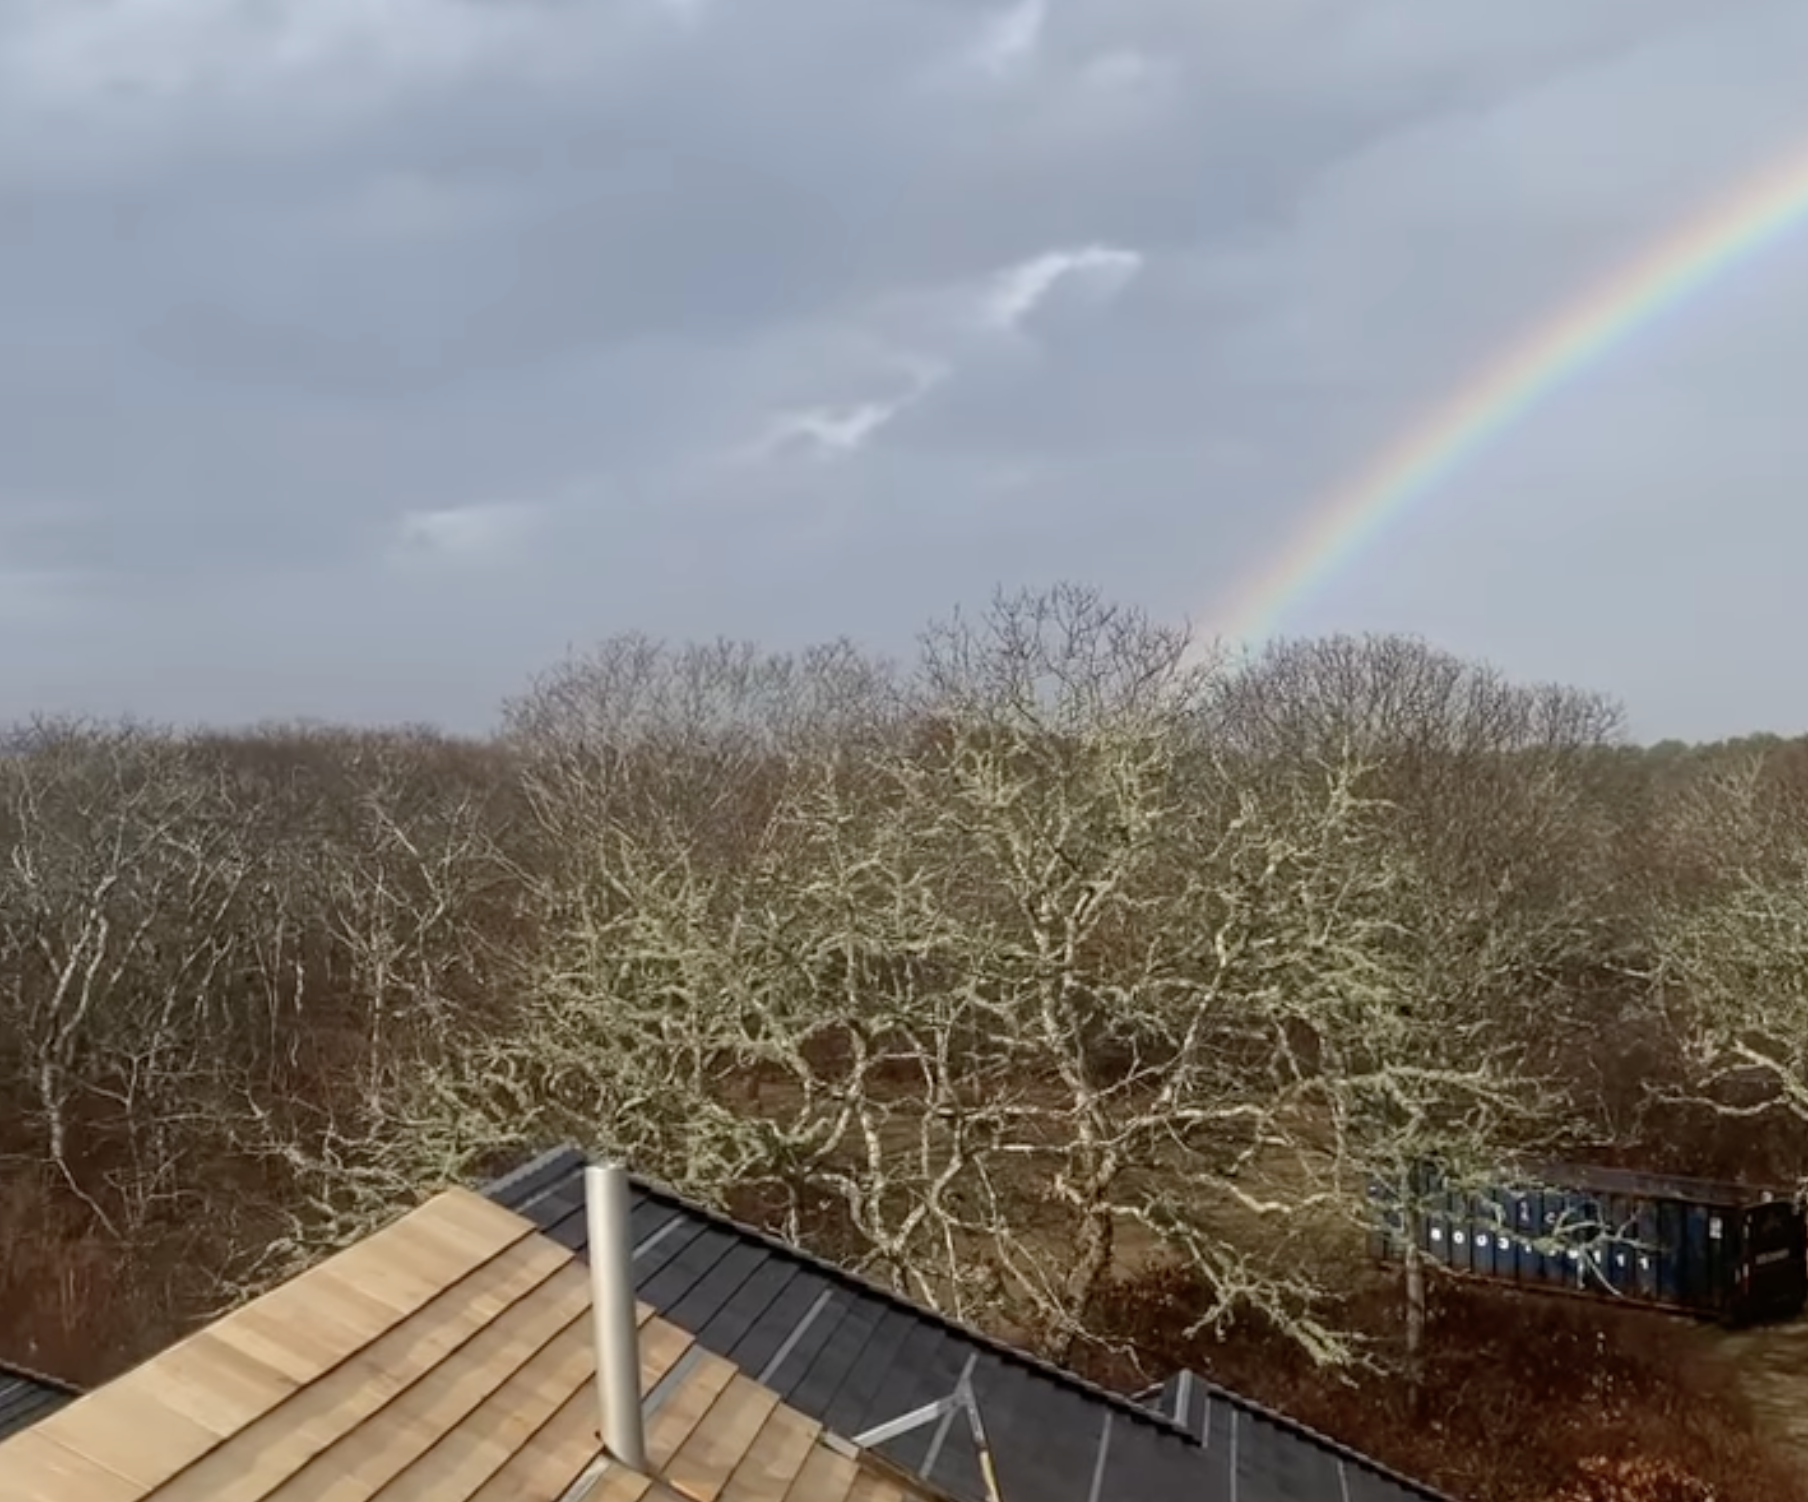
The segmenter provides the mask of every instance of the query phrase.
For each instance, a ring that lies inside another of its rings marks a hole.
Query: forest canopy
[[[639,1169],[955,1314],[1064,1358],[1138,1355],[1116,1314],[1138,1277],[1183,1278],[1195,1334],[1259,1325],[1318,1367],[1377,1361],[1384,1354],[1339,1301],[1375,1210],[1370,1184],[1407,1184],[1420,1161],[1483,1177],[1528,1152],[1793,1182],[1808,1111],[1808,739],[1634,746],[1616,702],[1580,688],[1522,683],[1403,636],[1289,640],[1237,657],[1074,585],[940,620],[897,662],[842,641],[795,653],[619,636],[553,665],[504,706],[494,736],[284,724],[234,730],[42,719],[9,730],[0,763],[0,1204],[13,1235],[0,1276],[0,1344],[79,1377],[103,1376],[446,1182],[471,1180],[558,1140],[625,1155]]]

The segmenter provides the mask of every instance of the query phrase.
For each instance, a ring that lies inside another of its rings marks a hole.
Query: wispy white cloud
[[[1097,243],[1050,250],[966,282],[899,292],[868,309],[838,341],[844,349],[866,349],[866,360],[905,375],[904,388],[884,396],[785,407],[770,419],[757,437],[730,455],[730,463],[761,462],[794,455],[825,462],[858,454],[900,415],[945,382],[958,382],[965,367],[988,360],[1000,335],[1015,336],[1062,282],[1072,281],[1100,300],[1114,296],[1143,269],[1144,256],[1134,249]],[[936,350],[934,357],[902,352],[911,344]]]
[[[842,406],[821,406],[780,414],[760,441],[759,448],[764,455],[773,455],[790,448],[803,447],[821,457],[830,457],[854,453],[902,410],[903,402],[895,400],[886,402],[874,401]]]
[[[980,298],[979,315],[983,325],[1002,331],[1018,330],[1060,283],[1071,278],[1089,284],[1100,296],[1113,296],[1138,275],[1144,264],[1144,256],[1134,249],[1098,244],[1047,251],[1006,268],[992,276]]]
[[[909,386],[889,397],[842,404],[824,404],[788,410],[775,415],[761,435],[740,454],[744,460],[761,461],[798,453],[821,461],[842,458],[858,453],[880,432],[945,378],[946,367],[921,361],[912,370]]]

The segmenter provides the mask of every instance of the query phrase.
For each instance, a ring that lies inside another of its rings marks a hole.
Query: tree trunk
[[[1076,1241],[1074,1265],[1066,1280],[1064,1295],[1066,1326],[1054,1334],[1050,1356],[1058,1364],[1065,1364],[1077,1340],[1078,1329],[1085,1321],[1097,1286],[1111,1265],[1115,1243],[1115,1223],[1110,1208],[1094,1206],[1086,1215]]]
[[[1411,1218],[1413,1233],[1407,1240],[1403,1257],[1405,1304],[1407,1378],[1411,1408],[1415,1418],[1422,1416],[1425,1400],[1424,1348],[1427,1322],[1427,1298],[1425,1262],[1418,1238],[1419,1218],[1415,1216]]]

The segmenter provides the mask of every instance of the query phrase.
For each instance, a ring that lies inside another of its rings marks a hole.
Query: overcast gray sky
[[[797,643],[845,633],[896,649],[928,618],[1007,586],[1077,577],[1162,615],[1208,619],[1313,506],[1501,347],[1756,169],[1808,147],[1808,7],[1799,0],[1025,0],[0,0],[0,717],[43,708],[234,720],[294,714],[485,725],[499,698],[572,645],[624,629]],[[1807,730],[1808,232],[1711,286],[1472,458],[1285,620],[1289,631],[1405,629],[1510,669],[1617,692],[1643,735]]]

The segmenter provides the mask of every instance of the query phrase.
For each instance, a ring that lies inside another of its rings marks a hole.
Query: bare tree
[[[1256,771],[1328,755],[1358,758],[1364,769],[1351,794],[1367,806],[1362,844],[1341,899],[1349,926],[1366,937],[1340,972],[1346,983],[1296,1012],[1296,1033],[1311,1045],[1299,1069],[1311,1081],[1333,1149],[1326,1161],[1354,1221],[1372,1231],[1379,1216],[1403,1216],[1403,1289],[1408,1361],[1417,1380],[1428,1309],[1421,1247],[1427,1193],[1498,1184],[1517,1160],[1586,1135],[1555,1071],[1622,1052],[1615,1011],[1604,1011],[1585,988],[1594,971],[1619,961],[1611,800],[1599,795],[1619,726],[1618,708],[1600,697],[1547,685],[1526,687],[1406,637],[1336,638],[1278,644],[1225,679],[1211,709],[1212,732]]]
[[[1501,1004],[1488,972],[1495,955],[1505,953],[1510,970],[1517,936],[1463,934],[1475,951],[1436,947],[1445,930],[1436,919],[1448,895],[1401,850],[1378,842],[1363,876],[1347,890],[1352,925],[1366,925],[1370,940],[1344,969],[1345,987],[1300,1013],[1298,1035],[1310,1041],[1310,1062],[1302,1070],[1330,1135],[1329,1169],[1349,1218],[1364,1232],[1396,1232],[1400,1249],[1407,1376],[1419,1394],[1428,1317],[1425,1248],[1429,1216],[1449,1193],[1488,1193],[1526,1180],[1530,1166],[1586,1134],[1558,1083],[1540,1070],[1523,1014]]]
[[[1660,907],[1656,926],[1657,990],[1691,1069],[1687,1092],[1723,1113],[1749,1115],[1781,1112],[1808,1123],[1808,809],[1772,786],[1762,756],[1747,756],[1715,768],[1678,793],[1670,805],[1670,836],[1696,855],[1691,878]]]
[[[207,787],[191,774],[170,741],[138,728],[46,724],[35,727],[30,746],[0,767],[0,814],[9,835],[10,856],[0,879],[0,967],[7,989],[6,1007],[34,1099],[44,1159],[116,1234],[120,1228],[77,1168],[76,1132],[104,1101],[121,1112],[132,1154],[154,1153],[117,1177],[142,1215],[147,1197],[167,1189],[178,1156],[172,1135],[179,1114],[218,1062],[208,1043],[223,1014],[218,979],[231,964],[236,938],[233,911],[248,870],[234,831],[207,817]]]
[[[1327,1351],[1336,1339],[1304,1314],[1311,1290],[1246,1257],[1215,1214],[1228,1201],[1263,1214],[1289,1207],[1248,1192],[1238,1172],[1285,1118],[1286,1100],[1266,1066],[1275,1048],[1273,1001],[1292,960],[1276,943],[1296,909],[1281,895],[1335,836],[1330,810],[1264,806],[1224,779],[1211,786],[1198,774],[1196,728],[1212,682],[1210,665],[1191,665],[1187,635],[1066,585],[1045,593],[1000,597],[985,616],[936,626],[925,639],[919,711],[940,730],[932,751],[899,769],[953,971],[979,1000],[1003,1057],[996,1072],[1021,1083],[1008,1132],[975,1164],[985,1216],[971,1228],[988,1241],[1007,1290],[1058,1355],[1089,1333],[1090,1306],[1105,1278],[1120,1270],[1118,1234],[1135,1223],[1200,1267],[1220,1298],[1207,1320],[1253,1302],[1282,1317],[1306,1340]]]
[[[835,734],[773,739],[765,810],[733,857],[678,810],[652,821],[630,801],[592,805],[583,879],[573,884],[539,987],[531,1052],[551,1074],[545,1096],[697,1193],[770,1188],[794,1233],[832,1209],[852,1254],[948,1306],[1035,1326],[1057,1350],[1084,1336],[1100,1281],[1119,1269],[1118,1230],[1133,1223],[1208,1268],[1221,1300],[1208,1319],[1255,1302],[1285,1315],[1319,1350],[1337,1350],[1335,1333],[1310,1322],[1311,1286],[1244,1254],[1218,1211],[1281,1215],[1289,1203],[1247,1188],[1247,1160],[1281,1131],[1285,1101],[1275,1094],[1276,998],[1303,978],[1294,931],[1336,918],[1307,908],[1336,873],[1343,809],[1330,785],[1261,804],[1228,771],[1209,787],[1199,773],[1198,718],[1210,670],[1186,666],[1186,637],[1066,586],[996,601],[989,613],[932,628],[898,716],[836,720]]]
[[[522,755],[528,790],[545,832],[547,865],[583,843],[584,830],[604,819],[632,816],[647,821],[674,819],[727,849],[756,836],[769,810],[777,763],[790,750],[851,742],[885,724],[892,693],[890,668],[844,642],[828,643],[797,654],[766,653],[752,644],[726,641],[673,646],[636,634],[610,639],[591,651],[568,658],[504,707],[507,742]]]
[[[286,1186],[289,1233],[277,1241],[277,1264],[260,1258],[239,1284],[287,1266],[310,1245],[335,1244],[381,1218],[410,1185],[436,1186],[471,1173],[521,1139],[529,1125],[530,1103],[512,1093],[497,1040],[512,1036],[517,1005],[515,987],[536,934],[527,874],[509,847],[508,822],[520,809],[489,753],[419,730],[338,736],[326,749],[325,782],[306,797],[286,837],[272,840],[272,887],[259,911],[261,941],[244,988],[289,1022],[287,1056],[268,1079],[248,1082],[240,1097],[238,1148]]]
[[[715,862],[674,823],[646,829],[619,822],[595,832],[593,879],[549,953],[529,1034],[545,1100],[591,1138],[628,1151],[659,1174],[706,1199],[759,1194],[787,1233],[805,1240],[828,1207],[857,1239],[835,1251],[943,1300],[960,1285],[959,1266],[935,1240],[934,1204],[964,1162],[968,1098],[958,1089],[951,1046],[962,1034],[963,1001],[920,993],[920,972],[937,936],[924,929],[909,861],[890,858],[910,832],[900,813],[859,794],[838,758],[799,758],[755,847],[730,866]]]
[[[1372,761],[1411,763],[1422,773],[1464,757],[1537,756],[1612,743],[1623,730],[1623,710],[1610,699],[1557,684],[1517,685],[1492,668],[1441,651],[1413,637],[1396,635],[1281,640],[1246,658],[1222,680],[1213,705],[1214,726],[1225,744],[1257,755],[1317,755],[1348,746]]]
[[[478,909],[494,888],[514,880],[495,842],[484,790],[451,783],[420,738],[383,737],[357,745],[347,766],[348,826],[336,847],[326,852],[327,926],[347,967],[346,982],[362,1013],[364,1110],[376,1128],[386,1117],[386,1093],[397,1069],[408,1069],[423,1051],[439,1055],[448,1048],[461,1009],[480,1000],[490,979]]]

